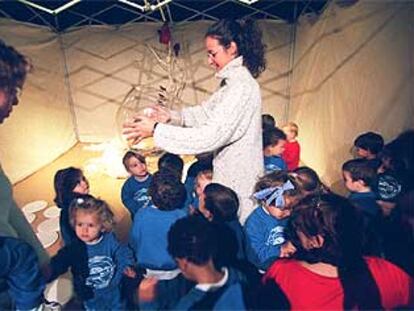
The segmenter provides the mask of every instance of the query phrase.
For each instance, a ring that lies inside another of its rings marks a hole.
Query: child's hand
[[[192,205],[190,205],[189,208],[189,215],[194,215],[196,211],[195,207]]]
[[[280,258],[288,258],[292,256],[296,251],[296,249],[293,244],[289,241],[288,241],[281,246],[280,254]]]
[[[147,278],[142,280],[140,284],[138,289],[138,293],[139,301],[144,301],[149,302],[154,300],[156,295],[156,286],[158,282],[158,280],[154,278]]]
[[[130,278],[135,278],[137,274],[136,274],[135,270],[131,267],[126,267],[123,272],[123,274]]]

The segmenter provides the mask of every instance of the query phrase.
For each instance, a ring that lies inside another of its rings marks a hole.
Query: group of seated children
[[[277,303],[277,308],[300,307],[323,308],[329,306],[333,308],[412,306],[412,280],[406,273],[413,274],[414,250],[411,234],[406,232],[398,201],[405,190],[398,159],[390,150],[385,160],[381,159],[384,142],[374,133],[363,134],[354,141],[359,158],[346,161],[342,167],[344,183],[350,193],[348,201],[332,193],[321,181],[317,173],[309,167],[297,167],[300,147],[295,142],[298,127],[290,123],[285,129],[286,133],[272,125],[264,126],[263,137],[267,173],[257,181],[252,197],[259,204],[243,225],[238,220],[239,198],[233,190],[223,185],[212,182],[211,155],[205,154],[190,168],[186,183],[182,182],[183,161],[179,156],[166,153],[158,162],[159,171],[151,175],[147,170],[145,158],[137,152],[128,151],[123,158],[124,166],[131,176],[124,183],[121,193],[122,202],[130,213],[132,222],[128,243],[119,242],[114,233],[114,215],[106,202],[88,194],[89,185],[81,170],[71,167],[58,171],[55,177],[56,203],[62,210],[60,221],[64,245],[40,274],[32,249],[18,240],[6,241],[9,246],[2,246],[1,261],[22,273],[16,273],[13,280],[25,280],[26,286],[8,286],[18,309],[34,308],[43,302],[41,294],[46,284],[71,269],[76,297],[86,310],[160,309],[190,310],[227,309],[236,310],[270,308],[269,299]],[[284,150],[287,141],[297,146],[292,148],[296,155],[293,162],[285,162]],[[307,287],[298,290],[294,278],[305,278],[313,297],[306,294]],[[386,262],[361,256],[378,256],[389,260],[404,270]],[[365,286],[373,292],[368,298],[362,294]],[[332,277],[331,283],[317,277],[321,275]],[[386,280],[396,286],[384,287]],[[327,296],[337,298],[325,303]],[[5,244],[6,238],[0,238],[0,245]],[[312,305],[303,305],[302,301],[307,301]]]

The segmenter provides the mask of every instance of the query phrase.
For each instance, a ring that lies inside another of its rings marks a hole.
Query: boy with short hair
[[[383,137],[379,134],[372,132],[367,132],[360,135],[355,139],[354,144],[358,157],[363,158],[369,160],[373,160],[377,158],[379,153],[381,152],[384,146],[384,141]]]
[[[380,221],[382,216],[380,207],[376,201],[377,196],[372,189],[376,184],[377,174],[375,169],[370,162],[370,160],[364,159],[355,159],[347,161],[343,164],[342,168],[345,187],[350,191],[349,200],[359,213],[363,231],[363,252],[367,255],[382,256],[382,249],[379,232],[380,232]]]
[[[153,278],[157,280],[157,290],[159,294],[157,300],[150,305],[140,304],[140,309],[169,309],[180,291],[183,284],[177,264],[167,251],[167,235],[171,227],[177,220],[186,216],[186,211],[182,208],[186,199],[186,191],[184,186],[176,175],[166,172],[157,172],[153,176],[148,192],[151,199],[151,205],[145,208],[139,210],[135,216],[130,234],[130,245],[134,249],[139,268],[143,273],[144,278]]]
[[[218,237],[212,225],[199,217],[194,216],[190,216],[179,220],[172,226],[168,234],[168,250],[171,255],[176,261],[185,278],[197,284],[184,296],[180,299],[174,309],[179,310],[246,310],[242,285],[244,283],[244,278],[241,273],[236,270],[226,267],[219,270],[214,266],[213,259],[217,255],[218,247]]]
[[[292,171],[299,167],[300,153],[300,147],[299,143],[296,139],[298,135],[298,125],[293,122],[288,122],[283,128],[283,130],[286,135],[287,141],[285,145],[285,149],[282,155],[282,157],[286,163],[288,170]]]
[[[283,170],[288,170],[285,162],[281,157],[285,149],[286,137],[285,133],[281,130],[277,128],[271,128],[263,131],[263,149],[265,170],[266,174],[274,171]]]
[[[354,206],[363,212],[363,214],[368,215],[372,217],[378,215],[380,209],[376,201],[377,196],[371,188],[376,185],[377,177],[376,171],[370,164],[369,160],[363,159],[353,159],[344,163],[342,167],[343,175],[345,186],[350,192],[349,199]]]
[[[166,153],[158,159],[158,171],[163,172],[168,172],[173,174],[176,175],[179,180],[181,180],[182,179],[184,163],[180,156],[170,153]]]
[[[129,211],[133,220],[138,210],[149,205],[150,203],[150,198],[147,193],[150,184],[153,176],[148,172],[144,155],[131,151],[127,151],[122,160],[126,170],[131,176],[126,180],[122,187],[121,194],[121,198],[124,205]]]

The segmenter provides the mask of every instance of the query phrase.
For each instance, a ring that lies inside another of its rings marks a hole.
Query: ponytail
[[[251,19],[241,20],[241,25],[243,40],[241,41],[239,54],[243,56],[244,64],[249,70],[253,76],[253,77],[257,78],[266,68],[265,52],[266,47],[262,40],[262,32],[256,23]]]
[[[354,309],[365,310],[379,310],[383,309],[381,303],[380,292],[371,272],[369,269],[367,264],[363,257],[353,258],[352,261],[338,265],[338,274],[344,293],[344,297],[343,308],[346,310]]]
[[[338,268],[338,274],[344,293],[343,309],[347,310],[352,309],[367,309],[378,310],[382,309],[379,289],[362,254],[362,246],[359,238],[361,230],[356,219],[355,210],[348,200],[332,193],[306,197],[295,207],[290,219],[287,232],[291,241],[297,248],[296,258],[311,263],[321,262],[330,264]],[[308,237],[323,236],[324,240],[323,246],[319,248],[305,249],[298,236],[298,231]]]

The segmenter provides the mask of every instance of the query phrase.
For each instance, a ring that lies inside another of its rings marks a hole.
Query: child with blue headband
[[[284,231],[293,206],[300,198],[300,192],[293,176],[289,176],[285,171],[275,171],[260,178],[255,187],[255,192],[252,196],[257,200],[259,205],[247,219],[245,226],[247,245],[246,247],[248,260],[256,266],[259,270],[264,271],[272,264],[275,259],[282,257],[289,257],[295,250],[291,243],[287,241]]]

